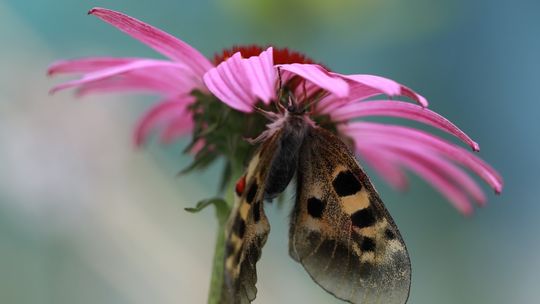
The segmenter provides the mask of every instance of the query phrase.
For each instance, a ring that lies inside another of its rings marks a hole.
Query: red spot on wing
[[[246,182],[246,177],[244,174],[237,182],[235,188],[236,194],[239,196],[241,196],[245,190]]]

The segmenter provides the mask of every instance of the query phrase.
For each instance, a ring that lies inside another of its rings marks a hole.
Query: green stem
[[[223,279],[225,244],[225,230],[229,213],[228,211],[232,209],[234,202],[234,191],[236,182],[243,172],[243,168],[232,163],[232,171],[231,178],[228,183],[226,198],[227,206],[223,206],[229,210],[224,210],[216,205],[216,212],[218,219],[217,239],[215,245],[213,261],[212,272],[208,297],[208,304],[219,304],[221,299],[221,295],[223,284]]]
[[[225,224],[220,221],[217,233],[218,233],[215,245],[213,261],[212,272],[210,283],[210,287],[208,297],[208,304],[219,304],[220,301],[223,282],[223,276],[225,240]]]

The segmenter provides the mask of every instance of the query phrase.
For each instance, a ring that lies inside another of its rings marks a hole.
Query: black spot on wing
[[[364,237],[361,243],[361,251],[364,252],[371,252],[375,251],[376,244],[374,240],[374,239],[368,237]]]
[[[314,218],[321,218],[321,217],[326,206],[325,202],[317,198],[313,197],[312,197],[308,199],[307,204],[307,210],[308,214]]]
[[[260,209],[261,201],[257,201],[253,206],[253,210],[252,208],[254,222],[256,223],[260,221]]]
[[[362,186],[358,180],[351,171],[341,171],[333,181],[333,187],[336,192],[340,197],[352,195],[358,192],[362,189]]]
[[[250,187],[247,194],[246,199],[247,203],[250,204],[252,203],[254,199],[258,189],[257,183],[255,182],[253,182]]]
[[[371,226],[376,222],[376,219],[373,213],[373,210],[369,207],[365,208],[357,211],[351,215],[351,217],[352,225],[357,227],[359,228],[363,228]]]
[[[234,247],[233,242],[232,244],[229,240],[226,244],[225,252],[225,256],[227,256],[227,257],[233,254],[234,252]]]
[[[386,239],[391,240],[395,239],[396,237],[395,233],[391,230],[390,229],[386,229],[385,231],[385,235]]]
[[[241,217],[237,217],[233,225],[233,231],[239,238],[243,238],[245,231],[246,225],[245,227],[245,222]]]

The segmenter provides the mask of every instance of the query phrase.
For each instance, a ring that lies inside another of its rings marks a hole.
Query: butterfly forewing
[[[238,182],[236,188],[235,203],[227,224],[226,235],[224,278],[224,286],[220,303],[232,304],[241,303],[249,303],[255,299],[257,291],[255,285],[257,280],[256,269],[256,263],[261,255],[261,250],[266,241],[270,228],[263,206],[265,182],[269,172],[271,162],[280,136],[279,131],[263,143],[252,158],[244,175]]]
[[[290,255],[303,265],[313,279],[323,288],[337,297],[352,303],[406,303],[409,294],[411,270],[409,258],[405,245],[397,228],[384,206],[372,184],[347,147],[339,138],[324,129],[312,127],[307,134],[300,150],[297,174],[297,197],[291,220],[290,239]]]

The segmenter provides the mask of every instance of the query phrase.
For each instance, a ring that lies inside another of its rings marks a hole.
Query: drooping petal
[[[53,75],[67,73],[87,73],[126,64],[129,63],[142,60],[144,58],[127,58],[105,57],[87,57],[89,58],[84,58],[68,60],[60,60],[55,62],[50,65],[47,71],[47,75]]]
[[[177,68],[171,67],[156,67],[130,71],[115,76],[85,83],[77,88],[77,95],[80,96],[97,93],[130,92],[155,92],[165,96],[170,96],[189,93],[195,88],[202,91],[206,91],[200,83],[200,82],[183,73],[179,73]]]
[[[470,152],[460,147],[428,133],[410,128],[406,127],[391,125],[385,125],[377,123],[358,122],[345,125],[340,127],[340,131],[354,139],[362,145],[370,146],[365,141],[375,144],[390,146],[396,146],[402,149],[415,149],[419,153],[432,153],[443,156],[469,169],[480,177],[499,194],[502,190],[503,184],[502,177],[490,166],[481,159]],[[481,201],[478,189],[474,190],[472,186],[466,185],[472,194]],[[458,177],[465,183],[470,183],[461,177]]]
[[[321,88],[336,96],[341,98],[346,97],[349,93],[349,86],[345,80],[339,78],[334,76],[319,65],[313,64],[302,64],[295,63],[289,64],[276,65],[281,69],[297,75],[311,82]]]
[[[158,52],[178,62],[180,62],[188,66],[200,77],[208,70],[213,67],[209,60],[205,57],[193,47],[169,34],[150,25],[128,16],[119,12],[102,8],[93,8],[88,14],[96,16],[136,39],[146,44]]]
[[[190,133],[194,124],[190,112],[184,111],[182,116],[178,116],[171,120],[161,133],[160,139],[161,143],[165,144],[169,144],[173,142],[173,141]]]
[[[470,146],[475,151],[479,151],[479,145],[475,142],[466,134],[456,126],[448,120],[435,112],[417,105],[408,102],[384,100],[379,100],[375,101],[366,101],[346,104],[341,107],[334,110],[331,114],[332,118],[338,122],[343,122],[355,118],[370,116],[389,116],[409,119],[427,124],[436,127],[457,137]]]
[[[461,169],[455,165],[428,150],[419,149],[412,144],[408,144],[401,141],[395,141],[389,142],[385,139],[377,138],[377,134],[370,137],[362,136],[362,142],[356,142],[356,146],[357,150],[361,156],[372,154],[376,154],[382,164],[395,164],[408,169],[414,172],[431,184],[439,191],[461,212],[465,214],[471,214],[473,210],[467,194],[471,195],[480,205],[485,205],[485,198],[484,194],[474,180],[473,180]]]
[[[365,160],[368,166],[372,168],[387,182],[393,187],[399,190],[403,190],[407,187],[408,183],[407,178],[403,171],[399,167],[398,165],[392,162],[387,158],[382,155],[376,151],[360,143],[357,147],[357,151],[361,158]]]
[[[466,215],[470,215],[473,211],[471,204],[469,200],[463,191],[443,175],[440,170],[429,161],[418,157],[418,155],[404,151],[397,152],[387,148],[382,154],[386,154],[388,158],[400,163],[405,167],[416,173],[421,177],[434,186],[438,190],[461,212]]]
[[[424,107],[428,107],[430,105],[429,104],[426,98],[407,87],[403,86],[401,88],[401,95],[407,96],[413,100],[414,100],[422,106]]]
[[[259,99],[268,104],[275,96],[275,72],[273,69],[273,64],[272,55],[273,49],[269,48],[258,56],[254,56],[247,59],[242,58],[241,53],[238,52],[206,73],[203,78],[204,82],[209,90],[219,99],[231,107],[240,111],[249,113],[253,111],[253,106]]]
[[[469,194],[475,201],[481,205],[485,205],[486,198],[484,193],[477,183],[459,167],[447,160],[429,150],[414,146],[415,145],[408,145],[404,142],[397,144],[388,144],[385,146],[392,147],[398,153],[407,153],[412,155],[419,161],[427,162],[430,168],[437,172],[441,177],[446,178],[452,181],[452,183],[460,186],[462,190]]]
[[[409,169],[417,173],[435,186],[440,191],[461,211],[465,213],[472,211],[468,198],[465,194],[469,194],[479,205],[485,205],[486,198],[483,192],[475,181],[460,168],[454,164],[428,150],[415,149],[415,147],[402,142],[395,142],[391,143],[382,141],[373,137],[367,138],[360,144],[357,143],[357,149],[360,155],[370,154],[376,154],[379,158],[380,164],[396,164]]]
[[[121,77],[113,77],[87,83],[84,84],[78,87],[76,93],[80,97],[91,94],[100,93],[134,92],[155,92],[160,93],[166,96],[189,92],[193,86],[173,85],[167,82],[162,81],[162,79],[155,79],[151,77],[147,77],[151,74],[141,75],[134,75],[130,73],[127,73]]]
[[[297,85],[295,90],[294,91],[294,95],[300,97],[299,100],[300,102],[304,102],[308,103],[317,98],[321,98],[316,95],[322,94],[320,95],[324,96],[328,95],[328,92],[325,92],[322,88],[315,84],[309,81],[305,81]],[[295,75],[288,72],[286,73],[288,74]],[[300,76],[295,76],[298,77]]]
[[[78,86],[77,95],[81,96],[93,93],[131,91],[156,92],[167,95],[172,95],[186,92],[196,88],[204,91],[204,87],[200,80],[196,80],[191,73],[180,73],[176,66],[171,67],[167,66],[156,65],[155,67],[144,67],[131,70],[96,80],[91,80]],[[91,73],[106,70],[117,67],[125,67],[130,64],[147,60],[142,58],[89,57],[91,58],[85,58],[59,61],[51,65],[48,70],[48,75]]]
[[[385,94],[391,96],[406,96],[414,100],[423,107],[428,107],[428,101],[422,96],[409,88],[398,83],[390,79],[378,76],[361,74],[351,75],[347,75],[332,73],[332,74],[364,86],[356,86],[356,90],[358,90],[357,95],[360,95],[361,92],[365,92],[365,96],[358,99],[362,99],[366,98],[372,95],[372,90],[376,91],[380,94]],[[355,101],[352,98],[351,101]]]
[[[52,88],[50,92],[53,93],[65,89],[80,86],[89,83],[120,75],[130,72],[137,71],[146,70],[147,73],[150,68],[156,73],[156,69],[163,68],[168,71],[167,75],[170,71],[170,69],[176,69],[179,75],[189,73],[189,70],[182,64],[173,62],[160,60],[143,59],[140,60],[129,62],[125,64],[113,66],[105,69],[98,70],[85,74],[82,78],[64,83]],[[166,77],[166,74],[161,77]],[[154,74],[158,76],[160,74]]]
[[[323,97],[320,101],[316,103],[316,112],[322,114],[331,114],[334,110],[343,106],[348,103],[358,101],[381,94],[380,91],[362,84],[356,83],[351,83],[350,86],[349,95],[344,98],[340,98],[333,94],[329,94]]]
[[[185,133],[190,130],[186,130],[192,126],[191,113],[187,109],[188,106],[196,100],[192,95],[185,95],[165,100],[157,104],[147,112],[145,114],[138,122],[134,134],[134,142],[136,146],[140,146],[145,143],[152,131],[165,128],[170,129],[170,124],[174,122],[175,126],[173,128],[176,133],[180,133],[180,128],[178,121],[185,121],[189,120],[190,122],[183,125]],[[165,137],[170,138],[171,134]],[[167,132],[172,133],[172,130]]]

